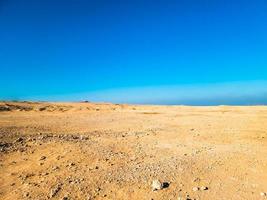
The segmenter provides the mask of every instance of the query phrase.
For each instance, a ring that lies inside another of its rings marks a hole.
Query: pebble
[[[260,195],[261,196],[266,196],[266,193],[265,192],[261,192]]]
[[[153,180],[152,185],[152,191],[160,190],[163,189],[163,184],[158,180]]]
[[[208,187],[204,186],[202,186],[201,185],[200,190],[205,191],[203,190],[208,190]]]
[[[19,137],[21,138],[17,138],[14,142],[22,142],[23,140],[23,138]]]
[[[23,194],[24,197],[28,197],[29,196],[29,192],[27,192]]]
[[[199,182],[200,180],[200,178],[195,178],[194,177],[193,182]]]
[[[54,171],[59,169],[59,167],[57,166],[53,166],[52,169]]]
[[[72,162],[67,165],[69,166],[75,166],[75,163]]]
[[[46,156],[40,156],[42,157],[38,160],[45,160],[46,158]]]
[[[184,197],[178,197],[177,200],[192,200],[188,195],[187,196],[183,198]]]
[[[64,200],[69,200],[69,199],[68,195],[66,195],[61,199]]]
[[[50,198],[54,197],[60,190],[61,189],[61,185],[59,183],[57,186],[51,189],[50,194]]]
[[[88,140],[89,138],[89,137],[82,135],[80,135],[80,139],[83,140]]]
[[[49,173],[48,172],[44,172],[40,174],[43,176],[49,175]]]
[[[200,189],[197,187],[193,187],[192,191],[193,190],[194,191],[198,191]]]

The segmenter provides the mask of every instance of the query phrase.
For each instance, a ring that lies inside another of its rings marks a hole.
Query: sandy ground
[[[243,199],[267,199],[267,106],[241,107],[222,106],[212,107],[162,106],[148,106],[78,103],[25,103],[1,102],[0,110],[0,199],[6,200],[23,199],[117,199],[144,199],[148,200],[171,199],[232,200]],[[153,180],[159,180],[165,187],[153,192],[151,186]]]

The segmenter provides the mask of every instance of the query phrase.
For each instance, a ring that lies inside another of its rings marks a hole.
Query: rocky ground
[[[66,199],[145,199],[149,200],[170,199],[180,200],[184,199],[224,200],[235,199],[267,199],[267,107],[263,106],[245,107],[231,107],[227,106],[207,107],[165,106],[146,106],[83,103],[43,103],[21,102],[0,102],[0,199]]]

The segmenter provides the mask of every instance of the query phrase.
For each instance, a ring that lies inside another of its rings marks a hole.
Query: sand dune
[[[45,103],[23,102],[0,102],[0,199],[132,199],[202,199],[206,200],[250,199],[267,199],[267,106],[224,106],[202,107],[176,106],[153,106],[82,103]],[[159,180],[160,184],[165,183],[164,187],[160,187],[154,192],[151,186],[153,181]]]

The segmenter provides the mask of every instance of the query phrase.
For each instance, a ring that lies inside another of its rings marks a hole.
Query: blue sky
[[[129,1],[107,0],[88,1],[84,0],[23,0],[0,0],[0,60],[1,78],[0,99],[37,100],[77,101],[84,99],[99,101],[169,104],[259,104],[267,104],[267,2],[263,0],[215,0],[149,1],[133,0]],[[230,88],[235,88],[234,93]],[[188,92],[192,93],[188,98]]]

